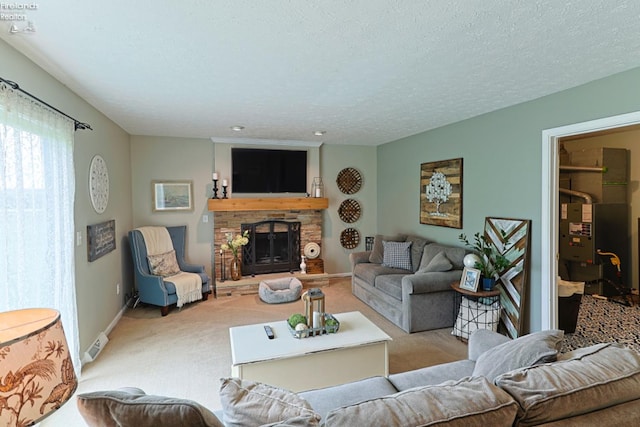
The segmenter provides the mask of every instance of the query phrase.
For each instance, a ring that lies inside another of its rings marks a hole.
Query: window
[[[49,109],[0,82],[0,311],[37,307],[48,307],[60,311],[75,368],[79,372],[80,362],[78,345],[77,312],[75,296],[74,251],[73,241],[74,231],[73,212],[74,193],[73,144],[74,122]]]

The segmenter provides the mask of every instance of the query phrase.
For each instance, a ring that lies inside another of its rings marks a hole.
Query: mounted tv
[[[307,193],[307,151],[295,150],[232,148],[231,152],[232,162],[232,193]]]

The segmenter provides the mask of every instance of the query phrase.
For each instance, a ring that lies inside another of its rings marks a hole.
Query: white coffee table
[[[388,335],[359,312],[333,314],[341,324],[337,333],[298,339],[293,337],[288,328],[285,320],[229,328],[232,357],[232,376],[262,382],[294,391],[300,391],[340,384],[373,376],[388,376],[388,354],[387,343],[392,339]],[[269,340],[264,330],[265,325],[271,326],[275,335],[275,339]]]

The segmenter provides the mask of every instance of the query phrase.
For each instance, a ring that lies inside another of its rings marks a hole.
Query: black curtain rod
[[[1,81],[7,84],[12,88],[21,92],[34,99],[40,103],[55,111],[64,116],[74,121],[75,130],[87,130],[85,129],[93,130],[89,124],[81,122],[58,109],[40,99],[39,98],[24,90],[16,83],[5,79],[0,76],[0,81]]]

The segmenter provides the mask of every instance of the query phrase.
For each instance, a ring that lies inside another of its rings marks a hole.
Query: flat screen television
[[[307,151],[295,150],[255,149],[249,148],[231,148],[232,172],[231,188],[233,193],[307,193]]]

